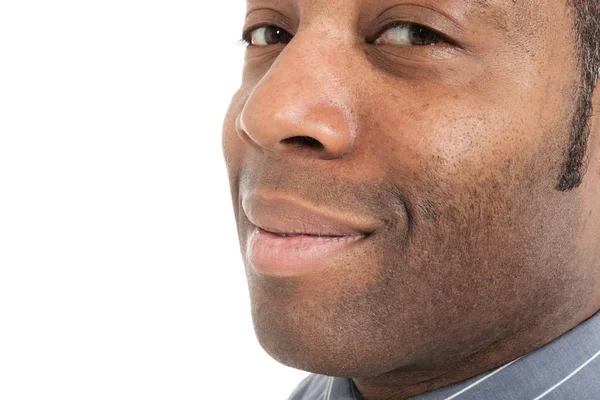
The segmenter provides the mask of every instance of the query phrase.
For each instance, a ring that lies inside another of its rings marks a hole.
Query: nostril
[[[315,139],[311,137],[307,136],[296,136],[282,140],[282,144],[283,143],[295,145],[302,147],[306,146],[317,149],[323,149],[324,147],[322,143]]]

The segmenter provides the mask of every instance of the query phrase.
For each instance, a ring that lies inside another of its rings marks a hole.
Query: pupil
[[[412,38],[413,44],[420,45],[430,45],[438,43],[438,38],[436,34],[432,31],[426,28],[422,27],[417,27],[413,32]]]
[[[284,30],[273,26],[270,26],[266,31],[266,42],[271,45],[280,43],[285,44],[289,43],[291,39],[291,35]]]

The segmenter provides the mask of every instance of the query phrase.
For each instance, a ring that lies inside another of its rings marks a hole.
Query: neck
[[[532,329],[515,333],[463,359],[459,362],[435,370],[415,367],[403,367],[380,376],[352,378],[356,386],[365,400],[402,400],[455,383],[460,382],[487,371],[507,365],[525,354],[535,350],[554,340],[590,317],[600,310],[600,290],[598,295],[583,309],[565,323],[565,313],[559,313],[551,318],[547,316],[529,325]]]

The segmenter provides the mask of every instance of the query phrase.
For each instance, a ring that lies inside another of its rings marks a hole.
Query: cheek
[[[230,186],[232,191],[237,190],[237,182],[244,153],[244,146],[236,130],[236,120],[242,109],[247,95],[243,89],[240,89],[233,97],[223,123],[222,140],[222,149],[229,177]]]
[[[408,93],[401,97],[387,95],[390,101],[380,103],[369,113],[371,120],[364,123],[375,128],[362,130],[373,136],[369,142],[379,143],[375,149],[380,169],[386,173],[389,180],[403,188],[418,201],[422,196],[415,188],[432,184],[446,186],[450,193],[457,191],[452,187],[476,187],[487,181],[493,180],[510,185],[525,174],[534,175],[540,186],[555,185],[559,175],[561,151],[561,137],[568,137],[564,121],[546,119],[524,106],[532,99],[521,99],[522,104],[505,100],[491,101],[467,94],[437,94],[434,101],[431,94]],[[564,111],[556,109],[553,113],[564,118]]]
[[[562,137],[568,137],[565,113],[556,107],[553,120],[541,118],[522,104],[494,104],[456,96],[438,96],[434,103],[414,101],[424,96],[409,95],[411,106],[385,105],[379,104],[378,131],[372,133],[384,138],[376,152],[381,168],[395,185],[404,189],[411,204],[413,225],[406,263],[413,266],[410,275],[394,276],[391,280],[408,282],[404,287],[418,287],[423,276],[428,285],[431,301],[446,299],[441,305],[430,304],[440,318],[455,317],[464,321],[466,329],[477,323],[477,315],[489,315],[490,327],[498,319],[525,313],[515,301],[533,305],[530,310],[536,310],[535,304],[548,293],[557,293],[556,298],[564,300],[547,272],[566,262],[575,251],[572,243],[560,233],[573,217],[554,189],[559,177]],[[389,251],[382,252],[381,265],[393,265],[399,261],[398,250],[389,245]],[[497,310],[483,309],[485,304],[503,305]],[[528,286],[533,280],[542,290],[531,290]],[[551,253],[555,255],[552,262],[542,263]],[[552,253],[555,248],[561,249],[560,254]],[[497,302],[488,302],[489,298],[497,298]],[[472,316],[472,324],[466,322]]]

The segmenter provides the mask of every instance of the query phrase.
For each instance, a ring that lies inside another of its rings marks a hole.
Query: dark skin
[[[326,375],[351,377],[366,400],[403,399],[469,378],[510,361],[549,342],[600,310],[600,118],[593,115],[587,153],[587,173],[578,189],[562,193],[556,189],[569,140],[580,77],[573,32],[573,18],[565,0],[491,1],[447,0],[249,0],[245,29],[275,24],[294,38],[265,46],[257,33],[247,51],[242,84],[232,101],[224,126],[223,142],[239,236],[251,296],[253,318],[258,339],[268,353],[283,364]],[[335,209],[338,214],[368,218],[377,229],[359,245],[329,263],[300,276],[261,275],[249,261],[245,249],[252,226],[240,206],[245,195],[254,190],[267,190],[293,197],[320,209]],[[376,42],[380,36],[399,38],[407,31],[382,32],[394,21],[416,23],[442,34],[443,40],[429,45]],[[594,107],[600,103],[596,90]]]

